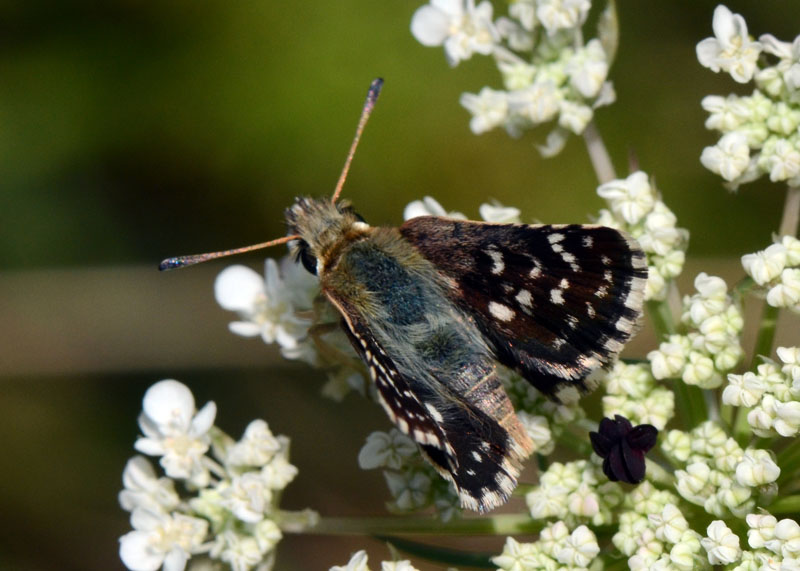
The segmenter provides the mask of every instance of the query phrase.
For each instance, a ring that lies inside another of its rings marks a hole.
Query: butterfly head
[[[331,255],[344,240],[353,240],[366,233],[369,228],[361,216],[356,213],[348,201],[344,200],[334,203],[327,199],[315,199],[302,197],[296,199],[294,204],[285,211],[289,235],[300,236],[294,243],[296,259],[312,274],[318,274],[320,268],[325,268]]]

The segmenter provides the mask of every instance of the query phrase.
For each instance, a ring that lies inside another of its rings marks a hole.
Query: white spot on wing
[[[492,258],[493,265],[490,272],[494,275],[501,275],[505,268],[505,266],[502,253],[494,248],[489,248],[484,252]]]
[[[582,241],[583,246],[587,248],[591,248],[593,245],[593,241],[594,241],[592,236],[586,235],[587,236],[583,236]]]
[[[525,308],[532,308],[532,296],[530,291],[526,289],[521,289],[518,293],[515,298],[518,303]]]
[[[440,412],[434,407],[430,404],[426,403],[425,406],[428,411],[435,422],[439,423],[443,423],[444,419]]]
[[[564,303],[563,290],[556,288],[550,291],[550,298],[551,302],[557,305],[565,304]]]
[[[491,315],[497,319],[506,322],[510,321],[515,317],[515,313],[512,309],[505,305],[494,301],[492,301],[488,304],[488,308]]]
[[[548,240],[551,244],[555,244],[561,241],[565,238],[564,234],[558,233],[553,233],[548,236]]]

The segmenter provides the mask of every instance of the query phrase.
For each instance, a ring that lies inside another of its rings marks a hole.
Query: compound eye
[[[313,275],[317,275],[317,260],[310,252],[307,244],[303,243],[300,247],[297,255],[298,259],[302,264],[305,269]]]

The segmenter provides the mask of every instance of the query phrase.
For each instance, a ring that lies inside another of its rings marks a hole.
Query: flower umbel
[[[422,44],[430,47],[443,46],[448,62],[453,66],[477,53],[493,57],[502,78],[505,90],[483,87],[478,94],[463,93],[459,102],[471,113],[470,128],[475,135],[503,126],[513,137],[540,124],[558,121],[541,150],[546,157],[556,154],[565,143],[568,133],[581,134],[592,119],[595,108],[612,103],[616,95],[607,77],[616,40],[616,27],[602,24],[614,21],[611,3],[595,38],[585,42],[582,29],[591,5],[590,0],[518,0],[509,6],[508,14],[493,21],[493,5],[487,0],[475,4],[474,0],[432,0],[415,12],[411,24],[412,35]]]
[[[242,439],[237,442],[212,425],[216,409],[211,402],[195,415],[193,395],[186,386],[174,379],[155,383],[146,393],[140,425],[147,436],[137,441],[137,449],[146,454],[162,456],[161,464],[168,476],[158,478],[151,464],[142,456],[133,457],[126,466],[123,476],[124,490],[119,493],[120,505],[131,514],[130,519],[133,530],[120,538],[120,556],[126,567],[134,571],[154,571],[162,567],[167,571],[181,571],[190,559],[204,557],[228,563],[232,569],[245,571],[257,567],[263,571],[271,570],[274,549],[281,537],[280,521],[288,520],[285,511],[278,515],[277,494],[291,482],[298,470],[288,462],[288,438],[273,436],[265,422],[257,419],[249,425]],[[293,526],[315,524],[316,515],[307,511],[294,519]],[[190,493],[183,497],[176,492],[176,482]]]

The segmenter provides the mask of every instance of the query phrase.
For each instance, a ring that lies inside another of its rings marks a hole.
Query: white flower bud
[[[774,533],[775,539],[780,540],[780,552],[783,557],[796,557],[800,552],[800,525],[795,521],[791,519],[782,519],[775,524]]]
[[[800,401],[794,401],[786,402],[774,401],[774,407],[776,418],[774,421],[774,429],[782,436],[794,436],[800,429]]]
[[[636,224],[646,216],[654,207],[656,198],[646,173],[638,170],[623,180],[618,179],[601,185],[597,190],[597,194],[608,201],[612,212],[630,224]]]
[[[731,374],[728,375],[728,384],[723,391],[722,398],[722,403],[734,406],[738,406],[753,407],[760,399],[766,389],[766,385],[761,378],[751,372],[747,372],[741,375]]]
[[[758,549],[765,546],[767,542],[774,538],[774,529],[777,521],[774,516],[767,514],[748,514],[745,519],[750,529],[748,532],[748,543],[754,549]]]
[[[688,528],[688,522],[683,516],[680,510],[673,503],[668,503],[663,509],[660,514],[649,514],[649,520],[656,526],[655,533],[656,537],[660,540],[675,544],[679,542],[682,535]]]
[[[789,105],[781,101],[774,104],[772,111],[766,120],[767,127],[775,133],[787,136],[792,135],[800,124],[800,111]],[[783,138],[779,141],[785,141]]]
[[[760,486],[768,483],[775,482],[780,475],[781,471],[767,450],[755,449],[749,449],[745,451],[741,460],[735,467],[736,481],[742,485],[751,487]]]
[[[724,98],[720,96],[710,95],[703,98],[700,105],[710,114],[705,123],[705,127],[710,130],[716,130],[724,133],[735,130],[741,125],[746,113],[745,105],[741,102],[739,97],[733,94],[731,94]]]
[[[676,490],[685,498],[691,501],[699,496],[710,482],[711,470],[709,466],[703,462],[695,462],[686,466],[686,470],[676,470],[675,475],[677,479]]]
[[[555,117],[559,111],[562,95],[553,82],[538,80],[527,88],[508,93],[508,102],[511,113],[518,115],[536,124],[547,122]]]
[[[800,173],[800,154],[793,144],[784,139],[780,139],[774,146],[769,154],[765,157],[765,169],[769,172],[770,180],[774,182],[783,181],[791,178]]]
[[[773,244],[762,251],[742,256],[741,261],[743,267],[746,273],[751,276],[757,284],[763,285],[777,278],[781,273],[786,265],[787,259],[786,248],[781,244]]]
[[[767,294],[767,302],[774,307],[794,307],[800,305],[800,268],[786,268],[781,272],[780,283],[769,290]]]
[[[569,536],[570,534],[569,530],[563,521],[558,521],[553,524],[542,529],[538,542],[545,553],[555,556],[555,553]]]
[[[564,543],[564,546],[555,554],[558,561],[565,565],[581,567],[587,567],[597,555],[600,550],[595,534],[585,525],[581,525],[573,531]]]
[[[670,430],[664,439],[662,445],[664,452],[679,461],[684,462],[688,459],[691,453],[691,438],[690,434],[679,430]]]
[[[800,241],[795,237],[790,235],[782,236],[781,243],[786,249],[787,261],[787,265],[792,266],[796,266],[800,265]]]
[[[747,139],[742,133],[735,131],[723,136],[715,146],[704,147],[700,160],[707,169],[721,176],[728,181],[732,181],[743,175],[750,164],[750,150]]]
[[[682,374],[688,355],[688,351],[686,346],[682,343],[668,342],[660,343],[659,349],[648,353],[647,358],[651,363],[653,377],[658,380],[669,378],[675,378]]]
[[[708,560],[711,565],[726,565],[737,561],[741,555],[741,550],[739,546],[739,537],[732,532],[722,520],[716,520],[707,527],[707,536],[701,540],[701,544],[708,554]]]
[[[497,204],[482,203],[479,208],[479,212],[482,219],[488,222],[497,223],[520,223],[520,210],[515,207],[508,207]]]
[[[509,111],[509,94],[503,91],[494,90],[485,86],[478,94],[462,93],[459,103],[473,115],[470,124],[470,129],[475,134],[481,134],[501,125],[507,120]]]

